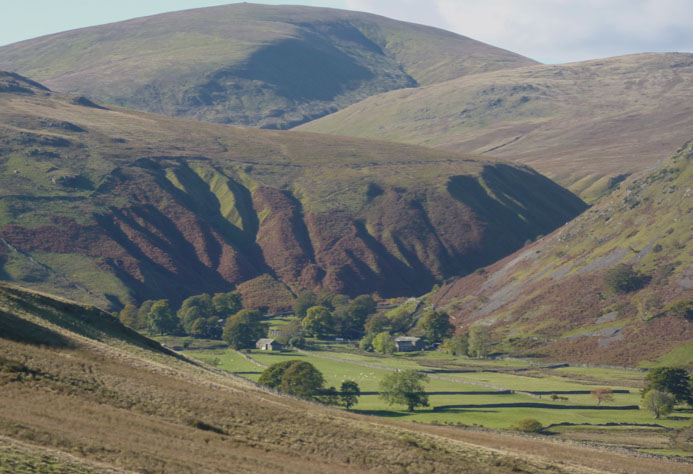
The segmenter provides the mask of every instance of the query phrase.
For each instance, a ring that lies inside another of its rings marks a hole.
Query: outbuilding
[[[261,350],[276,351],[281,350],[283,345],[274,339],[268,338],[261,338],[256,343],[256,348]]]
[[[424,350],[424,341],[420,338],[416,337],[404,336],[399,336],[395,338],[396,352],[408,352],[420,350]]]

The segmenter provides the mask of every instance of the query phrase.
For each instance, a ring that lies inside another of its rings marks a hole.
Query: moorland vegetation
[[[16,75],[0,73],[0,83],[8,86],[0,95],[0,261],[2,278],[113,309],[147,300],[168,299],[174,307],[191,295],[228,292],[235,287],[249,307],[274,312],[290,310],[296,294],[305,288],[324,289],[351,296],[378,293],[383,297],[421,294],[450,276],[468,273],[503,256],[566,222],[587,207],[577,197],[530,169],[449,152],[382,142],[300,133],[248,129],[169,118],[111,106],[105,107],[50,91]]]
[[[693,451],[693,256],[692,221],[693,143],[687,142],[669,159],[661,159],[690,137],[693,54],[645,54],[551,66],[444,31],[361,13],[316,8],[236,4],[155,16],[67,32],[0,48],[0,67],[20,72],[0,72],[0,279],[34,288],[0,285],[0,471],[19,472],[597,472],[688,472]]]

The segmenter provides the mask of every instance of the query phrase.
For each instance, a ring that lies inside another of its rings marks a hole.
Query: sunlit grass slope
[[[341,111],[305,125],[300,129],[328,133],[376,138],[501,157],[530,165],[591,202],[609,191],[627,175],[654,166],[662,157],[672,153],[689,138],[693,122],[693,54],[640,54],[559,65],[538,65],[465,77],[416,89],[399,90],[372,97]]]

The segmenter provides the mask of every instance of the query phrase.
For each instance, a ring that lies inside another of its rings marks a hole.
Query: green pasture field
[[[555,375],[583,383],[586,381],[593,383],[613,384],[640,389],[643,385],[644,372],[629,370],[585,367],[560,367],[562,368],[552,369],[551,373]]]
[[[677,366],[681,366],[684,367],[693,362],[693,342],[688,343],[678,347],[656,359],[656,361],[645,361],[640,364],[641,367]]]
[[[344,361],[337,361],[310,355],[306,355],[294,352],[269,352],[253,350],[249,355],[254,359],[266,365],[271,365],[280,361],[296,359],[308,361],[323,373],[326,386],[334,386],[338,388],[344,380],[352,380],[358,383],[361,391],[377,391],[381,379],[391,372],[387,370],[364,367]],[[482,387],[449,381],[431,380],[427,387],[428,391],[476,392],[489,390]]]
[[[632,386],[638,372],[593,368],[573,368],[545,369],[528,372],[532,376],[497,372],[442,373],[453,381],[430,378],[426,385],[430,406],[410,413],[401,405],[388,406],[377,394],[380,381],[390,370],[358,366],[355,362],[364,362],[389,368],[426,370],[431,368],[417,364],[418,358],[405,356],[379,357],[329,351],[316,351],[314,356],[291,351],[269,352],[253,350],[248,355],[266,366],[285,360],[296,359],[308,361],[322,372],[327,386],[339,387],[344,380],[355,380],[364,393],[353,410],[363,414],[396,418],[408,421],[447,424],[475,425],[498,429],[508,429],[524,418],[535,418],[545,426],[565,422],[590,425],[602,425],[608,423],[626,423],[636,425],[659,425],[666,428],[683,428],[691,423],[693,412],[680,410],[671,417],[655,420],[649,412],[637,409],[619,409],[619,407],[640,404],[640,390]],[[241,357],[237,352],[230,350],[190,351],[185,354],[207,362],[219,358],[219,368],[235,372],[256,382],[262,369]],[[574,390],[586,391],[606,386],[631,392],[626,394],[614,393],[614,400],[597,407],[596,402],[589,394],[560,394],[567,399],[552,400],[547,394],[540,398],[518,392],[527,390],[560,392]],[[465,383],[465,380],[501,386],[519,393],[505,394],[486,387]],[[484,361],[489,369],[509,369],[504,361]],[[606,383],[586,383],[580,379],[587,371],[592,378]],[[630,381],[629,385],[608,384],[609,379],[616,381]],[[617,426],[599,428],[608,432],[621,428]],[[318,355],[342,358],[343,360],[324,359]],[[561,431],[575,429],[579,431],[579,427],[561,427]],[[429,352],[421,361],[437,356]],[[457,358],[460,365],[467,362],[467,358]],[[560,375],[550,375],[554,371],[560,371]]]
[[[243,377],[256,382],[262,373],[263,368],[247,360],[234,350],[230,349],[218,349],[214,350],[202,350],[184,351],[183,354],[188,357],[200,360],[206,363],[227,371],[235,373]]]
[[[263,321],[268,324],[270,329],[277,329],[282,326],[291,321],[299,319],[294,316],[277,316],[270,319]]]

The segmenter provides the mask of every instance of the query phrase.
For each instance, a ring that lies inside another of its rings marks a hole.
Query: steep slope
[[[543,456],[515,455],[498,451],[498,437],[493,449],[458,441],[452,428],[447,434],[439,428],[411,425],[355,415],[343,411],[272,394],[226,372],[206,367],[176,354],[122,326],[115,318],[94,308],[0,284],[0,470],[17,474],[39,472],[214,472],[307,473],[386,472],[440,472],[463,471],[484,473],[527,472],[585,472],[577,462],[558,463]]]
[[[267,131],[187,121],[97,105],[87,99],[52,93],[15,75],[0,76],[0,87],[11,91],[0,95],[0,277],[106,306],[153,297],[177,300],[196,293],[220,291],[253,279],[256,289],[271,286],[264,274],[297,291],[304,287],[325,287],[342,294],[379,293],[386,296],[420,293],[450,276],[464,274],[504,256],[541,234],[549,233],[586,208],[580,199],[528,168],[447,152],[384,142],[292,132]],[[276,310],[286,307],[286,302],[269,305]]]
[[[0,69],[15,71],[43,83],[55,90],[86,95],[96,100],[152,112],[207,121],[273,128],[287,128],[340,109],[371,95],[395,89],[439,82],[468,74],[535,64],[532,60],[443,30],[400,22],[369,14],[321,8],[234,4],[225,6],[176,12],[51,35],[0,48]]]
[[[660,363],[693,365],[693,194],[693,144],[688,144],[656,170],[632,178],[620,184],[618,190],[560,229],[484,270],[445,286],[433,296],[435,304],[451,311],[459,326],[466,327],[477,322],[491,327],[499,346],[516,354],[549,356],[555,359],[630,365],[660,357]],[[635,274],[621,273],[615,284],[613,278],[622,264],[631,266]]]
[[[644,170],[656,164],[663,154],[673,153],[689,137],[693,122],[693,54],[636,54],[634,55],[562,65],[542,65],[470,76],[413,90],[395,91],[367,99],[344,110],[302,126],[301,130],[384,139],[506,158],[529,165],[591,202],[628,174]]]

